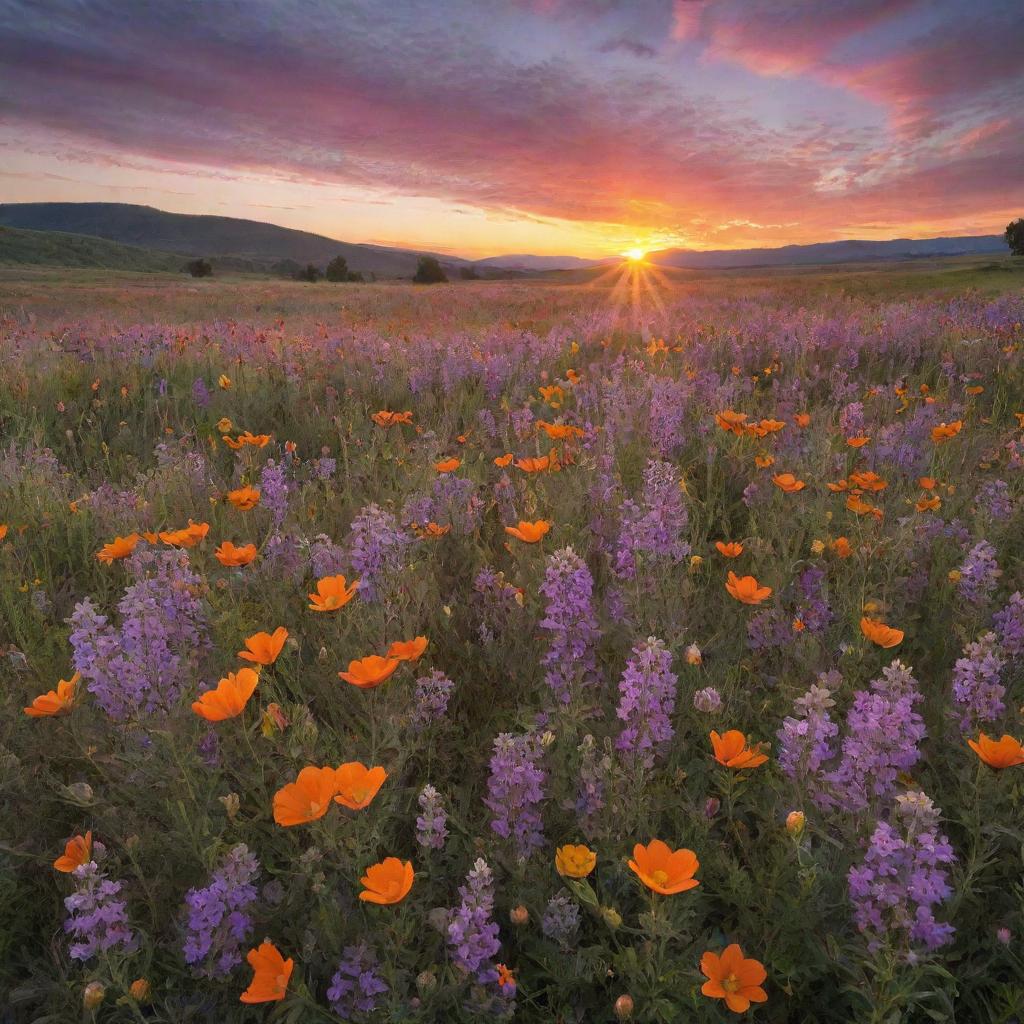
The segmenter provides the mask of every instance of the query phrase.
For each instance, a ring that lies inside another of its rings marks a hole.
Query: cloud
[[[914,14],[912,0],[839,0],[822,6],[753,0],[708,3],[586,4],[565,0],[509,5],[490,0],[435,6],[254,0],[183,5],[138,5],[106,0],[0,1],[0,116],[11,126],[47,130],[56,144],[87,147],[123,165],[172,164],[201,176],[261,173],[301,182],[341,183],[382,194],[433,197],[502,215],[662,228],[695,219],[763,234],[774,224],[781,239],[796,223],[810,235],[833,229],[841,217],[851,224],[890,216],[900,206],[907,222],[976,203],[986,210],[1021,201],[1019,117],[1006,100],[990,126],[969,96],[1005,92],[1012,61],[991,54],[990,66],[971,77],[971,53],[990,53],[984,16],[961,54],[936,30],[911,34],[915,45],[865,52],[855,45],[864,34],[908,29],[900,19]],[[743,65],[731,88],[749,88],[749,74],[824,81],[869,105],[860,119],[822,105],[816,118],[781,124],[771,105],[723,99],[707,69],[715,61]],[[871,104],[883,105],[886,118],[871,120]],[[670,60],[655,43],[656,33],[675,54]],[[958,87],[948,88],[939,70],[945,65]]]

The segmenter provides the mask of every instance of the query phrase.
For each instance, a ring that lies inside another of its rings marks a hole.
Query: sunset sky
[[[475,257],[518,251],[603,256],[633,247],[733,248],[835,239],[995,233],[1024,211],[1024,4],[1019,0],[631,0],[438,0],[434,2],[293,0],[122,2],[0,1],[0,201],[117,201],[264,220],[353,241],[435,249]]]

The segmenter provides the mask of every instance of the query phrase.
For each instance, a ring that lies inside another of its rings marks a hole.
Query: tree
[[[1013,255],[1018,256],[1024,256],[1024,218],[1019,218],[1009,224],[1006,228],[1004,237]]]
[[[326,280],[332,282],[345,282],[350,280],[350,273],[348,269],[346,257],[338,255],[327,265],[325,273]]]
[[[198,278],[213,276],[213,269],[211,264],[207,259],[198,258],[188,262],[185,268],[193,278]]]
[[[412,280],[416,283],[426,284],[447,282],[447,277],[437,258],[430,256],[420,256],[417,271]]]
[[[463,280],[480,280],[480,275],[474,266],[470,265],[471,266],[464,266],[460,268],[460,278]]]
[[[319,269],[313,264],[309,263],[306,267],[297,272],[296,277],[297,280],[309,282],[315,282],[319,280],[321,275]]]

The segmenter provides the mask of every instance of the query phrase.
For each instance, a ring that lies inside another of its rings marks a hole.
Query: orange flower
[[[745,425],[747,418],[747,414],[737,412],[731,409],[727,409],[715,415],[716,424],[724,431],[733,433],[738,436],[743,436]]]
[[[53,867],[58,871],[65,873],[71,873],[77,868],[89,862],[91,858],[92,842],[92,834],[91,830],[84,835],[75,835],[66,843],[63,855],[58,857],[53,863]]]
[[[434,539],[438,539],[446,535],[450,532],[451,528],[450,524],[442,526],[434,522],[429,522],[419,532],[420,537]]]
[[[696,887],[701,883],[693,877],[699,867],[699,862],[693,851],[683,848],[673,851],[661,839],[653,839],[647,846],[635,844],[632,859],[628,861],[628,865],[646,887],[663,895],[677,894]]]
[[[0,524],[0,542],[2,542],[6,537],[9,531],[9,526],[6,524]]]
[[[758,468],[767,468],[773,465],[775,461],[774,457],[770,455],[759,455],[755,457],[755,463]]]
[[[827,488],[833,493],[841,493],[850,489],[850,485],[847,480],[841,480],[835,483],[831,482],[826,483]]]
[[[853,486],[867,491],[876,492],[883,490],[888,486],[886,482],[874,472],[868,471],[861,471],[850,476],[850,482]]]
[[[585,845],[577,845],[567,844],[556,849],[555,858],[555,867],[560,876],[579,879],[589,876],[595,868],[597,857],[595,852]]]
[[[968,740],[969,745],[983,762],[995,770],[999,770],[1024,764],[1024,749],[1019,741],[1009,735],[1005,734],[998,741],[989,737],[981,731],[977,741]]]
[[[496,966],[499,988],[504,988],[508,987],[512,988],[514,993],[516,983],[513,971],[502,963],[497,963]]]
[[[959,434],[963,427],[963,422],[958,420],[947,424],[944,422],[931,429],[931,438],[936,445],[941,444]]]
[[[56,690],[52,690],[35,698],[29,707],[24,708],[24,712],[31,717],[52,717],[70,711],[73,703],[76,686],[80,679],[80,675],[77,671],[70,680],[59,680]]]
[[[727,1007],[733,1012],[742,1013],[748,1010],[752,1002],[761,1003],[767,1001],[767,995],[761,986],[767,976],[764,966],[755,959],[744,958],[741,947],[734,943],[726,948],[721,955],[708,951],[703,954],[700,965],[701,971],[709,980],[703,984],[701,991],[704,995],[718,999],[724,999]]]
[[[773,480],[774,484],[786,493],[795,493],[805,488],[806,484],[797,478],[791,473],[782,473],[774,475]]]
[[[381,766],[368,768],[360,762],[350,762],[341,765],[335,772],[337,793],[334,798],[336,802],[352,810],[360,810],[366,808],[372,801],[387,778],[387,771]]]
[[[745,735],[740,730],[729,730],[723,736],[712,729],[710,736],[716,761],[724,766],[737,770],[758,767],[769,759],[762,753],[758,744],[748,748]]]
[[[400,664],[398,659],[372,655],[358,660],[350,661],[347,671],[339,672],[339,677],[351,684],[363,689],[371,689],[380,685],[390,677]]]
[[[272,635],[265,632],[258,632],[245,639],[244,644],[246,649],[237,653],[244,660],[268,666],[274,663],[280,654],[288,635],[288,630],[284,627],[277,627]]]
[[[846,444],[852,448],[858,449],[864,446],[870,442],[871,438],[866,436],[860,436],[856,437],[851,437],[846,439]]]
[[[878,511],[870,503],[866,502],[858,496],[852,494],[847,498],[846,505],[847,509],[859,515],[865,515]]]
[[[536,426],[544,431],[551,440],[570,440],[582,437],[584,432],[580,427],[563,424],[556,424],[538,420]]]
[[[415,662],[421,657],[428,645],[428,639],[424,636],[417,636],[411,641],[396,641],[391,644],[385,657],[393,660]]]
[[[848,558],[852,553],[852,548],[848,540],[844,535],[835,539],[830,545],[833,552],[838,557],[842,559]]]
[[[157,535],[161,541],[170,546],[192,548],[205,538],[209,530],[209,523],[194,523],[190,518],[188,527],[178,530],[161,532]]]
[[[809,426],[811,421],[811,417],[809,413],[798,413],[794,418],[797,425],[801,428],[805,428]]]
[[[505,526],[505,532],[525,543],[532,544],[541,540],[549,531],[552,525],[550,521],[540,519],[534,522],[520,520],[517,527]]]
[[[115,560],[123,559],[132,553],[140,540],[140,534],[132,533],[124,537],[118,536],[111,542],[104,545],[95,556],[98,560],[109,565]]]
[[[207,721],[214,722],[222,721],[238,716],[244,709],[248,701],[254,692],[259,681],[258,671],[243,666],[237,673],[230,673],[219,681],[215,688],[202,694],[192,705],[193,712]]]
[[[515,461],[515,466],[526,473],[530,473],[541,472],[549,469],[551,462],[550,456],[542,456],[540,457],[529,457],[520,459]]]
[[[317,592],[308,594],[310,602],[308,609],[318,612],[326,612],[338,610],[346,605],[353,597],[359,585],[358,579],[348,586],[344,575],[336,575],[322,578],[317,581]]]
[[[266,940],[259,947],[248,951],[247,960],[254,971],[254,976],[249,986],[240,997],[241,1003],[252,1004],[280,1001],[285,997],[294,965],[293,958],[285,960],[274,944]]]
[[[941,499],[937,494],[930,497],[921,497],[915,504],[915,508],[917,512],[936,511],[941,507]]]
[[[511,452],[499,457],[495,457],[493,461],[494,465],[500,468],[505,468],[510,465],[513,460],[514,456]]]
[[[456,457],[452,457],[445,460],[435,463],[434,467],[437,472],[442,474],[446,473],[450,473],[458,470],[461,465],[461,460]]]
[[[927,477],[921,477],[919,480],[919,485],[923,490],[932,491],[937,487],[937,481],[935,478]]]
[[[321,818],[326,814],[337,791],[337,779],[335,769],[328,767],[307,766],[300,771],[295,782],[287,784],[276,792],[273,799],[274,820],[278,825],[289,827],[308,823]]]
[[[737,542],[729,542],[717,541],[715,544],[716,549],[723,557],[731,559],[738,557],[743,553],[743,545]]]
[[[359,893],[360,900],[380,905],[392,905],[401,902],[411,890],[414,878],[413,864],[408,861],[404,862],[396,857],[389,857],[384,860],[367,868],[366,873],[360,880],[365,890]]]
[[[412,411],[397,412],[385,410],[382,410],[372,414],[371,418],[376,425],[383,427],[390,427],[399,424],[412,425]]]
[[[878,620],[864,617],[860,621],[860,627],[864,636],[872,642],[884,648],[892,648],[901,643],[904,638],[904,631],[890,627]]]
[[[727,576],[726,591],[736,600],[746,604],[755,605],[760,604],[772,594],[772,588],[759,585],[755,577],[751,576],[738,577],[731,570]]]
[[[251,543],[236,547],[231,541],[224,541],[215,551],[215,556],[220,563],[227,567],[243,566],[252,562],[257,556],[257,547]]]
[[[228,492],[226,498],[233,506],[243,511],[250,510],[258,504],[260,499],[260,491],[252,486],[247,485],[242,487]]]

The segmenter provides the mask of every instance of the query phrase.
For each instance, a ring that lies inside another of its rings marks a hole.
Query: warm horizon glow
[[[639,248],[630,248],[623,254],[630,262],[642,262],[648,253],[644,250]]]
[[[164,6],[50,0],[44,5],[0,0],[0,95],[4,95],[0,171],[3,201],[111,201],[146,204],[173,212],[223,215],[271,222],[347,241],[397,246],[479,258],[501,254],[613,256],[634,248],[736,249],[848,239],[996,234],[1024,211],[1024,66],[1008,40],[1024,34],[1024,5],[989,0],[966,6],[956,0],[844,0],[839,5],[737,1],[454,0],[446,5],[386,5],[369,0],[316,8],[316,22],[297,0],[252,0],[223,19],[214,5],[190,5],[187,18]]]

